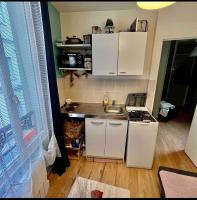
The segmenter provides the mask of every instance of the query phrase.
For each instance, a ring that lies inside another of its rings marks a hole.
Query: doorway
[[[178,40],[164,41],[162,46],[162,50],[159,69],[158,76],[157,84],[154,102],[153,111],[153,115],[160,123],[160,138],[162,138],[162,142],[167,141],[167,146],[176,151],[181,151],[185,149],[186,144],[189,132],[194,114],[196,106],[197,100],[197,39],[187,39],[183,40]],[[161,112],[163,103],[163,102],[167,105],[172,105],[166,113]],[[167,114],[165,117],[160,114]]]
[[[160,63],[160,67],[158,77],[156,92],[153,111],[153,115],[159,120],[164,120],[175,119],[181,117],[183,121],[188,121],[186,122],[191,123],[194,113],[196,105],[197,99],[197,39],[186,39],[184,40],[177,40],[165,41],[163,42],[161,58]],[[161,108],[163,101],[173,106],[168,108],[169,112],[162,116]]]
[[[164,41],[162,46],[162,50],[157,84],[155,97],[153,110],[153,114],[155,118],[157,118],[160,123],[160,125],[165,131],[162,133],[164,138],[165,136],[171,133],[172,138],[168,141],[172,141],[168,145],[172,143],[177,145],[179,150],[183,150],[185,147],[196,106],[197,100],[197,39],[186,39],[182,40],[178,40]],[[168,104],[174,107],[168,108],[167,115],[162,116],[162,114],[166,114],[162,112],[163,101],[166,106]]]

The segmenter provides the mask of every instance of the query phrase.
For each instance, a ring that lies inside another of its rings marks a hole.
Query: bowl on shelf
[[[65,45],[66,44],[83,44],[83,41],[79,38],[78,38],[75,36],[71,37],[66,37]]]

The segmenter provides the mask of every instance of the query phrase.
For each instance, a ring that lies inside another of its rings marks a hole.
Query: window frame
[[[41,146],[41,137],[45,138],[49,136],[49,131],[47,125],[47,120],[45,114],[44,99],[41,95],[37,95],[41,117],[42,130],[40,130],[38,137],[34,138],[28,145],[25,145],[23,135],[23,129],[22,129],[20,116],[17,107],[17,103],[14,99],[15,93],[14,89],[11,83],[11,79],[9,75],[9,66],[8,62],[3,45],[3,39],[0,33],[0,66],[7,66],[5,67],[0,67],[0,76],[2,76],[2,90],[5,97],[6,106],[8,110],[8,114],[10,121],[10,125],[13,130],[15,140],[17,144],[17,148],[19,148],[20,153],[17,159],[14,160],[6,170],[7,174],[13,175],[21,165],[25,162],[24,158],[29,159],[32,154]],[[17,61],[23,66],[25,66],[23,57],[27,56],[22,50],[23,43],[22,45],[19,41],[18,35],[19,36],[23,37],[15,26],[16,20],[13,15],[12,11],[19,11],[15,7],[16,4],[7,4],[8,14],[10,18],[11,30],[13,35],[14,41],[14,46],[17,53],[16,57]],[[34,77],[36,84],[37,94],[42,93],[42,87],[40,79],[39,67],[39,63],[37,55],[35,52],[37,50],[35,37],[29,36],[30,27],[33,26],[33,19],[31,24],[26,23],[27,27],[27,34],[30,41],[28,45],[30,46],[31,61],[35,71],[36,75],[38,74],[38,78],[34,73]],[[25,3],[23,3],[23,10],[25,6]],[[26,91],[29,91],[29,88],[26,88]],[[17,24],[19,25],[20,23],[18,20]],[[36,144],[35,140],[39,140]],[[24,17],[31,17],[30,15]],[[20,72],[23,73],[25,72]],[[26,20],[27,23],[27,19]]]

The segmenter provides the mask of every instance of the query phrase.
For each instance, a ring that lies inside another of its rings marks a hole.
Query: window
[[[24,7],[23,2],[0,2],[0,197],[4,197],[7,196],[13,185],[20,183],[24,179],[28,177],[28,169],[30,160],[38,156],[41,148],[40,141],[40,137],[43,133],[47,134],[47,130],[44,122],[46,117],[42,113],[41,99],[38,94],[40,89],[37,80],[36,67],[40,67],[35,64],[35,56],[31,48],[29,32],[25,14],[24,13]],[[4,178],[6,173],[9,178]]]

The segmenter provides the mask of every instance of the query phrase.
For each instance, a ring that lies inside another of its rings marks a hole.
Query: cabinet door
[[[152,123],[130,122],[129,125],[128,137],[127,144],[127,155],[126,162],[128,167],[133,167],[146,168],[151,169],[152,167],[155,149],[156,140],[157,136],[158,128],[158,123],[156,122]]]
[[[106,140],[105,153],[105,157],[114,158],[124,159],[125,146],[126,142],[127,129],[128,121],[120,120],[107,120],[106,135]]]
[[[86,155],[89,156],[93,156],[104,157],[105,141],[105,140],[106,120],[100,119],[85,118],[85,132],[86,150]]]
[[[112,76],[117,75],[118,52],[118,33],[114,33],[112,34],[93,34],[92,37],[92,60],[93,66],[92,71],[93,69],[93,75],[108,75]]]
[[[119,49],[118,68],[118,75],[143,75],[144,64],[145,54],[147,36],[147,32],[123,32],[119,33]]]

